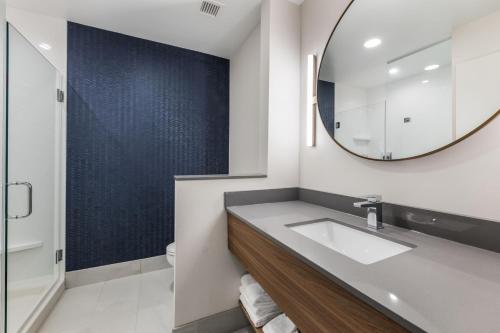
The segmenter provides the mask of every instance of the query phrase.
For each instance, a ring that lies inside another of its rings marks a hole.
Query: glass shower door
[[[61,81],[59,73],[15,28],[9,25],[8,30],[7,66],[8,76],[7,82],[6,151],[5,193],[6,207],[6,242],[5,249],[7,265],[6,288],[6,333],[14,333],[20,331],[55,284],[59,276],[55,253],[58,247],[59,227],[58,199],[59,149],[60,107],[57,101],[57,89]]]

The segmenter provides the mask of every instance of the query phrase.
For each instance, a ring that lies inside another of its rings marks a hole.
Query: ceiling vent
[[[201,4],[200,12],[203,14],[213,17],[217,16],[222,6],[222,4],[218,2],[210,0],[203,0]]]

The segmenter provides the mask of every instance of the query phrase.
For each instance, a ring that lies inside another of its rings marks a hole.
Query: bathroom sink
[[[412,250],[415,246],[397,241],[390,240],[385,237],[381,237],[372,232],[359,228],[349,226],[340,222],[328,219],[321,220],[303,223],[288,225],[290,229],[316,242],[365,265],[372,264],[380,261],[403,253]]]

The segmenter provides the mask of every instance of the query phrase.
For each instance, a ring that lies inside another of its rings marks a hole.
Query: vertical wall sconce
[[[306,127],[307,125],[306,134],[307,146],[312,147],[316,146],[316,118],[317,96],[317,56],[313,54],[309,54],[307,61],[307,104]]]

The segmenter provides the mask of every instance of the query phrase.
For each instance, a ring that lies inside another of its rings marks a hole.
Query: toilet
[[[173,242],[166,247],[166,257],[169,264],[173,267],[175,266],[175,261],[176,247],[175,242]]]

